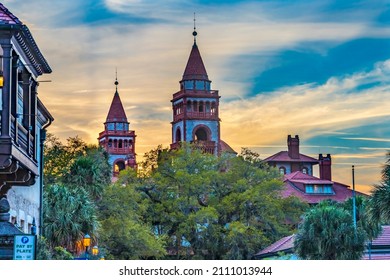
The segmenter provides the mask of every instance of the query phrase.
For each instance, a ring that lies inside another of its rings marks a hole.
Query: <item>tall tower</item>
[[[173,94],[172,105],[173,110],[172,133],[172,141],[171,148],[174,149],[178,147],[182,141],[193,143],[200,146],[206,152],[218,155],[221,151],[219,108],[219,95],[218,90],[211,90],[211,82],[209,79],[196,42],[197,31],[194,23],[194,42],[180,85],[180,91]]]
[[[116,90],[105,122],[104,124],[105,128],[103,132],[99,133],[99,145],[103,147],[109,154],[109,162],[113,168],[113,175],[117,176],[119,172],[127,167],[136,168],[135,140],[136,136],[134,130],[129,130],[129,125],[118,91],[118,82],[116,78],[115,82]]]

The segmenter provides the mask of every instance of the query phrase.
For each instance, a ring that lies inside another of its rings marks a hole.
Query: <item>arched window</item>
[[[112,139],[109,139],[108,143],[108,147],[111,148],[112,146]]]
[[[122,140],[119,140],[118,148],[122,148]]]
[[[193,103],[193,111],[196,112],[198,111],[198,103],[199,102],[195,101]]]
[[[281,175],[285,175],[286,173],[286,168],[282,166],[280,167],[279,168],[279,172]]]
[[[120,160],[121,161],[117,161],[114,166],[114,172],[120,172],[120,171],[125,169],[125,165],[124,161]]]
[[[118,147],[117,143],[117,139],[114,139],[114,148],[117,148]]]
[[[307,167],[303,167],[302,170],[303,175],[304,174],[308,174],[308,168]]]
[[[180,128],[177,128],[175,137],[175,141],[176,143],[181,141],[181,132]]]
[[[195,133],[195,140],[198,141],[207,141],[208,139],[208,135],[206,130],[202,127],[203,128],[198,128]]]
[[[204,111],[204,106],[203,102],[199,102],[199,110],[197,111],[202,112]]]
[[[191,101],[187,101],[187,111],[190,112],[192,111],[192,102]]]

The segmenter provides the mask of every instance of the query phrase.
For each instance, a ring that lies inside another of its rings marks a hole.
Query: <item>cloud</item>
[[[97,143],[96,139],[103,126],[114,91],[115,68],[118,68],[119,92],[129,120],[137,135],[137,153],[141,154],[159,144],[169,145],[171,138],[171,124],[172,116],[170,100],[177,90],[192,44],[193,12],[197,12],[198,44],[209,75],[213,82],[213,88],[220,90],[221,97],[220,109],[222,138],[239,151],[241,146],[250,146],[261,150],[263,154],[271,152],[263,146],[280,146],[271,148],[276,152],[286,145],[286,135],[299,134],[307,146],[320,146],[325,148],[343,147],[358,140],[342,139],[344,143],[332,142],[341,136],[360,138],[386,138],[380,127],[388,124],[390,61],[381,56],[383,61],[373,66],[375,58],[358,71],[352,67],[339,72],[329,72],[321,81],[302,79],[300,83],[272,89],[265,94],[261,87],[252,87],[261,74],[280,66],[279,55],[286,52],[305,53],[310,52],[325,58],[333,49],[362,38],[390,38],[390,26],[378,24],[377,19],[384,9],[364,0],[351,7],[334,1],[237,1],[220,2],[200,1],[132,1],[118,0],[92,1],[4,0],[4,4],[29,27],[41,50],[53,69],[53,73],[43,79],[51,79],[52,83],[41,83],[38,95],[56,119],[48,130],[63,139],[78,134],[91,143]],[[342,57],[330,65],[338,69],[343,61]],[[315,154],[320,149],[301,146]],[[301,70],[294,66],[286,76]],[[367,135],[360,135],[363,125]],[[359,60],[358,54],[350,59]],[[361,147],[374,147],[365,143]],[[373,121],[378,125],[374,132]],[[339,148],[340,153],[350,154]],[[320,144],[309,141],[321,140]],[[274,75],[276,81],[283,79]],[[44,15],[40,7],[45,7]],[[376,54],[372,50],[366,54]]]

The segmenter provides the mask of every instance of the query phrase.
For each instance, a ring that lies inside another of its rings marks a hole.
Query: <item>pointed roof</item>
[[[318,160],[309,156],[303,155],[304,154],[299,154],[299,158],[297,159],[293,158],[292,159],[288,153],[288,151],[281,151],[277,153],[264,159],[265,162],[306,162],[316,164],[318,164]]]
[[[191,80],[195,79],[204,80],[208,80],[208,76],[198,47],[195,41],[194,43],[183,75],[183,80]]]
[[[124,122],[128,123],[127,117],[124,110],[118,91],[116,90],[107,116],[106,123],[111,122]]]
[[[20,45],[25,53],[31,64],[37,72],[38,76],[44,73],[51,73],[52,71],[46,60],[43,55],[40,51],[32,35],[27,26],[23,24],[20,20],[7,9],[4,5],[0,3],[0,28],[2,29],[15,31],[16,33],[14,35],[17,41]]]
[[[8,24],[19,25],[23,25],[23,23],[7,9],[4,5],[0,3],[0,24]]]

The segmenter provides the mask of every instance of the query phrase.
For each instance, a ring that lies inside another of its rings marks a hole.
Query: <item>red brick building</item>
[[[329,199],[341,202],[352,196],[352,190],[349,186],[332,180],[332,175],[331,154],[324,156],[320,153],[318,159],[305,155],[300,153],[299,146],[299,138],[297,134],[294,138],[288,135],[287,141],[288,151],[281,151],[265,159],[265,160],[269,165],[279,169],[280,173],[284,175],[284,188],[282,194],[284,197],[295,196],[310,204],[317,204],[322,200]],[[319,166],[319,178],[314,176],[313,173],[314,166],[318,164]],[[357,192],[358,195],[364,195],[363,193]]]
[[[105,130],[100,133],[98,138],[99,144],[102,147],[109,153],[109,162],[112,166],[113,176],[117,176],[119,172],[127,167],[137,168],[135,148],[135,140],[136,138],[135,131],[129,129],[129,123],[118,92],[118,82],[116,79],[115,83],[116,89],[104,126]]]

